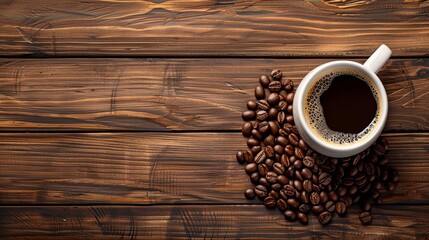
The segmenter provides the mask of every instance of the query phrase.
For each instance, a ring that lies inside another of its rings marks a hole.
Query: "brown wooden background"
[[[0,238],[49,239],[104,238],[119,239],[189,239],[234,238],[391,239],[429,239],[429,0],[290,0],[286,1],[190,0],[71,0],[57,1],[35,0],[0,0]],[[392,143],[388,158],[402,176],[396,191],[385,194],[383,204],[373,209],[373,226],[362,226],[357,217],[358,209],[353,208],[346,218],[335,218],[331,226],[323,227],[312,217],[308,226],[285,221],[280,212],[268,210],[257,201],[245,200],[242,193],[250,183],[241,166],[236,163],[234,153],[246,146],[240,132],[241,112],[252,95],[258,76],[278,67],[297,84],[306,73],[321,63],[340,58],[363,62],[382,42],[393,49],[393,57],[379,74],[387,90],[390,103],[389,117],[384,136]]]

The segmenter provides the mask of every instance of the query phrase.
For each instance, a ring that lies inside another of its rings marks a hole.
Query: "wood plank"
[[[220,238],[225,239],[319,239],[425,239],[429,238],[428,205],[418,206],[402,206],[398,205],[377,207],[373,209],[373,224],[369,226],[363,226],[358,219],[358,212],[356,208],[351,209],[346,218],[335,216],[330,226],[321,226],[314,216],[310,216],[309,226],[304,226],[297,222],[289,222],[277,211],[268,210],[262,206],[216,206],[210,205],[188,206],[184,205],[178,206],[167,206],[110,206],[92,207],[88,206],[44,207],[0,207],[0,236],[9,239],[16,237],[31,239],[73,239],[80,238],[103,239],[109,238],[120,239],[201,239],[205,238],[216,239]]]
[[[150,1],[132,0],[125,1],[105,0],[89,1],[75,0],[55,1],[33,0],[5,1],[0,7],[0,55],[73,56],[202,56],[318,56],[367,56],[382,43],[388,44],[393,50],[395,56],[422,56],[428,54],[429,42],[429,23],[429,2],[421,0],[357,0],[337,1],[333,0],[249,1],[221,0],[217,1],[189,0]]]
[[[256,201],[244,200],[243,191],[252,185],[242,167],[235,161],[235,152],[245,147],[244,139],[237,133],[98,133],[70,134],[0,134],[0,204],[154,204],[177,203],[260,203]],[[391,149],[388,156],[392,166],[396,167],[400,175],[400,183],[396,191],[386,194],[385,203],[429,203],[429,141],[429,133],[420,134],[390,134],[386,135],[391,144]]]
[[[184,130],[240,130],[242,125],[241,114],[247,101],[255,98],[252,93],[260,75],[268,73],[274,68],[282,69],[287,77],[292,79],[296,85],[314,67],[330,60],[324,59],[179,59],[0,59],[0,130],[13,131],[71,131],[136,130],[159,131]],[[429,80],[429,59],[395,59],[390,61],[379,74],[385,85],[390,99],[389,116],[385,131],[414,131],[429,130]],[[355,61],[363,62],[362,58]]]

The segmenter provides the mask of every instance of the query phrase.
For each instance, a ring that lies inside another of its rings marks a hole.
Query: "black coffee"
[[[323,113],[328,127],[332,130],[340,132],[357,134],[364,130],[372,121],[376,115],[377,107],[377,103],[370,88],[367,83],[353,75],[341,75],[334,78],[328,89],[321,95],[320,100],[321,105],[323,108]]]

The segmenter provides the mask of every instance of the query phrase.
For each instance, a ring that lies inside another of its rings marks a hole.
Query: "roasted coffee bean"
[[[245,190],[244,194],[246,198],[247,199],[249,199],[250,200],[255,198],[255,193],[254,189],[248,188],[250,189]]]
[[[379,156],[380,156],[384,155],[385,151],[385,150],[384,146],[378,143],[374,146],[374,153]]]
[[[296,157],[300,159],[303,159],[305,157],[304,153],[300,148],[296,147],[295,146],[294,152]]]
[[[365,174],[361,172],[360,172],[354,177],[354,181],[356,185],[361,186],[367,183],[367,178]]]
[[[322,173],[319,177],[319,181],[321,185],[326,186],[330,184],[332,179],[331,175],[328,173]]]
[[[320,188],[317,186],[319,185],[313,184],[313,192],[320,193]]]
[[[342,215],[346,212],[347,208],[346,204],[343,202],[337,202],[335,208],[337,214]]]
[[[327,211],[324,212],[319,215],[319,221],[322,225],[326,225],[327,224],[331,221],[332,217],[331,213]]]
[[[265,110],[261,110],[257,112],[256,119],[260,121],[264,121],[268,119],[268,114]]]
[[[287,91],[291,91],[293,88],[293,82],[289,79],[284,79],[281,81],[283,89],[285,89]]]
[[[249,174],[250,174],[256,171],[258,167],[257,168],[257,164],[253,163],[247,163],[249,164],[245,165],[245,172]]]
[[[285,154],[284,154],[281,156],[280,163],[286,167],[284,168],[290,167],[291,165],[290,158]]]
[[[277,122],[275,121],[270,121],[268,122],[270,127],[271,133],[271,134],[276,135],[277,135],[279,130],[279,126]]]
[[[345,206],[350,206],[352,204],[353,200],[351,196],[350,195],[346,195],[346,196],[340,198],[340,201],[345,203],[347,205]]]
[[[277,122],[279,122],[281,124],[285,123],[286,119],[286,114],[282,111],[278,113],[277,118]]]
[[[271,77],[272,75],[273,79],[280,80],[282,77],[282,72],[279,70],[276,69],[271,72]]]
[[[361,197],[361,195],[356,195],[352,197],[354,198],[353,199],[352,203],[358,203],[360,201]]]
[[[247,106],[248,109],[251,110],[257,110],[258,106],[257,102],[253,101],[248,101]]]
[[[321,191],[320,194],[320,201],[321,203],[325,203],[327,202],[329,198],[327,192],[323,191]]]
[[[261,110],[269,111],[270,107],[269,103],[265,100],[259,100],[258,103],[258,108]]]
[[[254,89],[256,90],[254,91],[256,99],[264,99],[265,97],[265,91],[263,87],[262,86],[258,86]]]
[[[263,138],[262,134],[257,130],[256,129],[252,129],[251,131],[251,135],[253,138],[259,140],[260,142]]]
[[[267,188],[271,187],[270,186],[270,182],[269,184],[265,177],[261,177],[259,180],[259,184],[265,186]]]
[[[285,146],[285,150],[284,148],[286,154],[290,156],[294,154],[294,148],[293,146],[288,144],[288,145]]]
[[[308,148],[307,144],[301,139],[300,139],[298,143],[299,148],[304,151],[306,151]]]
[[[286,201],[283,199],[278,199],[276,203],[277,208],[281,211],[284,212],[287,208],[288,207]]]
[[[259,80],[260,84],[264,87],[268,87],[271,81],[269,77],[265,75],[261,75],[259,78]]]
[[[281,111],[278,113],[282,112],[285,113],[283,112],[287,110],[287,106],[288,106],[287,102],[283,101],[280,101],[278,104],[278,109]]]
[[[257,146],[252,147],[251,151],[252,153],[252,154],[256,155],[257,154],[261,151],[261,146],[259,145]]]
[[[276,202],[275,198],[274,198],[270,196],[269,196],[265,198],[263,202],[266,207],[269,208],[274,208],[276,203]]]
[[[302,203],[308,204],[309,202],[309,193],[304,191],[301,193],[301,194],[300,198]]]
[[[370,163],[365,163],[364,166],[364,171],[367,175],[371,175],[375,174],[375,169],[374,164],[369,162]]]
[[[287,115],[286,118],[286,122],[292,124],[294,123],[294,120],[293,115]]]
[[[303,189],[302,182],[298,180],[295,180],[293,186],[294,184],[295,189],[299,191],[303,191],[301,190]]]
[[[298,213],[298,219],[301,223],[306,225],[307,223],[308,225],[308,215],[304,213],[300,213],[302,212]]]
[[[241,154],[243,154],[243,159],[244,157],[245,162],[250,163],[252,163],[254,158],[253,159],[253,154],[249,151],[245,151]]]
[[[302,164],[303,165],[301,160],[297,160],[293,162],[295,163],[293,164],[295,169],[298,170],[302,168]]]
[[[352,177],[356,175],[358,172],[358,171],[357,167],[354,166],[352,167],[348,170],[348,175]]]
[[[255,156],[254,161],[258,164],[263,163],[266,159],[266,155],[265,151],[261,151]]]
[[[321,214],[324,210],[325,212],[324,206],[323,206],[319,204],[319,205],[312,206],[311,209],[314,214],[317,215]]]
[[[281,91],[282,86],[280,81],[273,81],[269,84],[268,88],[271,93],[277,93]]]
[[[287,139],[288,138],[286,138],[282,136],[278,136],[276,140],[276,143],[284,147],[285,146],[289,143]],[[282,130],[284,129],[279,129]]]
[[[293,114],[293,105],[288,105],[287,107],[287,111],[289,114]]]
[[[283,128],[287,134],[291,134],[292,132],[292,130],[293,126],[291,124],[287,123],[286,122],[283,126]]]
[[[308,168],[304,168],[301,170],[301,174],[304,179],[311,179],[313,174],[312,173]]]
[[[251,110],[248,110],[244,112],[243,111],[242,116],[243,120],[247,121],[254,120],[256,116],[256,112]]]
[[[362,157],[358,154],[359,155],[355,155],[352,159],[352,165],[355,166],[360,162],[361,158]]]
[[[361,204],[361,207],[362,211],[366,211],[367,212],[371,210],[372,206],[371,207],[371,203],[368,199],[364,199]]]
[[[271,190],[268,195],[269,197],[273,197],[274,199],[278,199],[279,197],[279,193],[277,191],[273,190]],[[271,187],[272,189],[272,186]]]
[[[277,180],[277,182],[283,185],[284,185],[288,184],[289,180],[286,176],[282,175],[278,175]]]
[[[236,159],[238,163],[243,164],[245,161],[243,154],[243,151],[238,151],[236,155]]]
[[[268,145],[268,147],[267,145],[264,149],[264,152],[266,156],[266,157],[271,158],[275,156],[275,153],[273,147],[272,147]]]
[[[285,194],[287,197],[291,197],[295,196],[295,188],[291,185],[285,185],[283,188],[283,190]]]
[[[268,112],[268,116],[272,119],[277,119],[277,116],[279,112],[277,109],[278,108],[271,108]]]
[[[286,200],[287,204],[290,208],[297,209],[298,209],[300,204],[297,200],[298,199],[292,198],[290,198]]]
[[[329,201],[325,204],[325,208],[327,211],[332,213],[335,212],[336,206],[334,202],[333,201]]]
[[[247,141],[247,144],[249,148],[252,148],[254,146],[259,146],[260,144],[258,140],[251,138],[250,137]]]
[[[253,125],[253,129],[258,129],[259,125],[259,121],[255,120],[256,121],[251,121],[252,125]]]
[[[355,185],[351,185],[353,186],[348,187],[348,193],[351,195],[353,195],[357,193],[358,189],[359,188]]]
[[[298,146],[299,142],[297,141],[299,141],[299,137],[296,134],[292,133],[290,135],[289,133],[288,139],[291,145],[296,146]]]
[[[298,212],[306,213],[310,210],[310,206],[307,204],[301,204],[298,209],[300,211]]]
[[[251,136],[251,132],[253,128],[253,127],[252,123],[248,122],[245,122],[242,127],[242,135],[246,137],[250,137]]]
[[[273,167],[273,171],[277,174],[279,175],[284,174],[285,170],[285,168],[282,164],[277,162],[278,163],[274,163]]]
[[[257,184],[259,183],[259,179],[260,177],[259,172],[255,172],[250,175],[250,179],[253,184]]]
[[[271,106],[275,106],[280,100],[279,98],[279,94],[275,93],[270,93],[268,97],[267,96],[267,101]]]
[[[313,158],[314,157],[309,156],[305,156],[303,159],[303,164],[308,168],[313,168],[315,164],[315,162]]]
[[[306,192],[310,193],[311,192],[313,187],[313,183],[309,180],[305,180],[303,183],[303,188]]]
[[[272,148],[275,144],[275,137],[272,135],[268,135],[264,140],[264,144],[267,146],[272,146]]]
[[[352,177],[344,177],[342,181],[345,186],[350,186],[354,184],[354,181]]]
[[[364,170],[364,164],[362,160],[357,166],[357,168],[359,172],[363,172]]]
[[[309,199],[312,205],[318,205],[320,201],[320,197],[319,193],[315,192],[312,192],[309,197]]]
[[[268,192],[267,193],[267,188],[265,186],[261,185],[257,185],[255,188],[255,193],[258,197],[263,199],[264,198],[267,196]]]
[[[316,174],[313,174],[312,179],[311,179],[313,183],[314,184],[318,185],[319,183],[319,179],[317,175]],[[315,165],[313,169],[314,170],[315,170],[317,166]],[[314,171],[312,172],[314,173]]]
[[[282,185],[279,183],[275,183],[271,185],[271,189],[278,192],[279,191],[282,189]]]
[[[269,170],[267,165],[263,163],[261,164],[259,164],[258,167],[258,171],[261,176],[265,177],[267,174]],[[267,180],[268,182],[268,179]]]
[[[363,225],[367,225],[371,223],[372,219],[372,216],[370,212],[362,212],[359,216],[359,218],[361,222]]]
[[[266,134],[270,131],[270,127],[268,123],[269,122],[264,121],[264,122],[259,123],[258,129],[261,134]]]
[[[287,94],[285,99],[288,104],[292,104],[294,96],[294,92],[291,92]]]
[[[266,175],[266,178],[269,183],[273,184],[277,182],[277,174],[274,172],[270,172],[272,171],[268,172]]]
[[[297,215],[296,214],[294,211],[290,210],[286,210],[284,213],[285,218],[288,220],[292,221],[296,220]]]

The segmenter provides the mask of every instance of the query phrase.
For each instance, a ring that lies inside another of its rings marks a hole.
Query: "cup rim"
[[[308,144],[317,151],[325,155],[333,157],[348,157],[363,151],[376,141],[377,137],[381,134],[387,120],[388,108],[387,94],[381,81],[375,73],[371,71],[365,66],[359,63],[351,61],[342,60],[338,61],[333,61],[322,64],[311,71],[306,75],[298,87],[295,94],[294,100],[293,113],[296,125],[304,140],[307,140]],[[311,128],[306,120],[304,113],[304,97],[308,91],[311,84],[318,80],[316,77],[318,73],[326,71],[330,69],[335,69],[338,68],[353,68],[369,76],[370,79],[374,84],[380,95],[381,106],[380,115],[380,121],[364,140],[348,145],[334,145],[327,142],[312,132]]]

